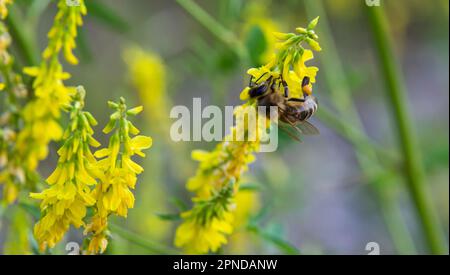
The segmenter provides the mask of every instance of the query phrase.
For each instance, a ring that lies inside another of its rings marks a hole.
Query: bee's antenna
[[[262,74],[255,82],[256,83],[264,76],[268,73],[266,72]]]
[[[282,83],[284,90],[284,94],[285,98],[288,98],[289,96],[289,91],[287,83],[283,80],[282,79]]]

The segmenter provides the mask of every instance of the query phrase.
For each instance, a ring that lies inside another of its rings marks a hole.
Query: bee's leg
[[[272,83],[272,85],[270,87],[272,93],[276,91],[275,87],[275,83]]]
[[[252,85],[253,76],[250,76],[248,87],[251,87]]]
[[[283,82],[281,82],[283,86],[284,90],[284,94],[285,98],[289,98],[289,91],[287,83],[283,80],[281,81]]]

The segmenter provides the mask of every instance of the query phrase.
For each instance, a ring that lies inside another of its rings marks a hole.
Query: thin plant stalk
[[[408,99],[402,76],[394,55],[393,44],[389,35],[389,29],[387,20],[382,7],[365,7],[368,16],[368,20],[375,44],[375,48],[379,58],[381,75],[386,85],[386,96],[393,115],[395,126],[397,130],[398,140],[403,156],[404,168],[407,180],[407,187],[418,215],[430,252],[434,254],[442,254],[447,253],[444,237],[439,222],[438,217],[433,205],[426,181],[426,177],[421,157],[416,134],[413,128],[411,113],[408,106]]]
[[[235,35],[235,34],[226,28],[204,10],[192,0],[176,0],[177,3],[202,25],[212,33],[216,38],[220,40],[230,47],[239,57],[243,62],[248,62],[249,58],[248,53],[245,47],[241,42]]]
[[[39,58],[37,52],[33,49],[37,49],[32,36],[31,36],[29,31],[25,27],[22,21],[19,17],[15,8],[11,8],[8,15],[7,20],[10,32],[13,37],[18,49],[24,60],[27,66],[34,66],[38,64],[38,60]]]
[[[156,242],[148,240],[147,238],[144,238],[139,235],[124,228],[114,223],[110,223],[109,225],[111,232],[116,234],[122,238],[151,252],[159,254],[169,255],[173,255],[180,254],[179,251]]]
[[[327,46],[320,56],[325,72],[324,75],[330,89],[330,96],[335,105],[341,119],[353,125],[353,128],[358,130],[361,136],[356,136],[355,132],[350,132],[350,128],[344,129],[344,134],[353,145],[355,149],[357,159],[365,176],[370,183],[377,197],[382,214],[389,233],[396,249],[401,254],[414,254],[416,251],[412,238],[402,216],[397,202],[391,191],[386,189],[392,184],[391,180],[385,175],[387,171],[384,170],[379,161],[376,150],[365,141],[369,139],[364,132],[364,128],[360,119],[356,108],[354,104],[350,89],[347,84],[342,63],[337,52],[334,40],[332,37],[326,13],[321,0],[307,0],[305,3],[307,11],[312,16],[320,16],[321,21],[317,28],[322,44]]]

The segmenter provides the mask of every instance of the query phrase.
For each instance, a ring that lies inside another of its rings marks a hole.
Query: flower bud
[[[315,18],[309,23],[309,24],[307,28],[309,30],[311,30],[315,28],[318,22],[319,18],[319,16]]]
[[[301,34],[306,34],[307,33],[307,29],[299,27],[295,29],[297,30],[296,31]]]
[[[310,38],[307,38],[306,40],[309,45],[312,49],[316,51],[320,51],[322,50],[318,42]]]

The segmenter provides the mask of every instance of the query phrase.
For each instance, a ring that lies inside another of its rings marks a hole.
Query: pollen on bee
[[[302,87],[302,91],[308,95],[311,95],[312,93],[312,85],[310,84]]]

